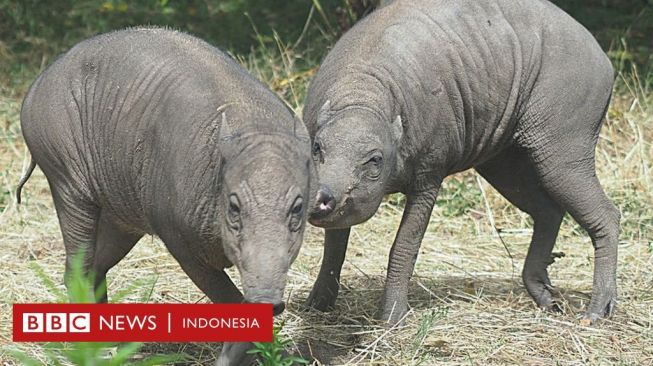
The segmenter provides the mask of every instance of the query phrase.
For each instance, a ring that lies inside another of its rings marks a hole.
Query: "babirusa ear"
[[[400,115],[397,115],[397,116],[392,123],[392,132],[394,141],[396,142],[400,140],[403,134],[403,124],[402,119]]]
[[[293,129],[294,131],[294,135],[301,140],[305,140],[310,141],[310,138],[307,130],[304,124],[301,119],[297,116],[295,114],[294,119],[294,125]]]
[[[232,129],[228,122],[225,112],[222,112],[221,117],[221,122],[219,135],[219,139],[223,141],[232,139]]]
[[[331,116],[331,104],[330,100],[327,100],[320,109],[318,113],[317,120],[317,122],[318,126],[322,126],[324,124],[328,122]]]

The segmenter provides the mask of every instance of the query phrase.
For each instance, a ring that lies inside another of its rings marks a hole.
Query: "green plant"
[[[254,342],[254,348],[248,351],[246,353],[257,355],[257,361],[259,366],[290,366],[294,364],[307,364],[310,362],[300,357],[288,355],[285,352],[285,348],[292,340],[285,338],[280,335],[280,332],[284,325],[283,323],[279,326],[275,326],[273,329],[273,342]]]
[[[422,319],[420,323],[414,338],[413,343],[413,352],[417,353],[422,346],[424,341],[431,331],[432,326],[439,320],[446,317],[448,313],[448,307],[438,307],[431,310],[430,313],[425,315]]]
[[[67,364],[82,366],[111,366],[126,365],[137,366],[158,365],[183,360],[183,355],[158,355],[138,361],[130,361],[140,350],[142,343],[133,342],[121,344],[113,342],[73,342],[67,343],[53,342],[44,344],[42,348],[49,364],[57,366]],[[48,277],[40,266],[33,264],[32,268],[35,274],[52,295],[60,302],[66,302],[68,297],[72,303],[93,303],[98,295],[93,292],[94,276],[83,274],[83,257],[80,255],[75,258],[72,273],[68,279],[68,296],[56,286],[54,281]],[[43,361],[29,356],[26,351],[17,350],[10,353],[24,365],[31,366],[42,365]],[[112,349],[116,349],[115,354],[110,354]],[[149,290],[146,294],[152,293]]]
[[[466,214],[472,209],[476,207],[482,207],[482,195],[472,175],[464,175],[460,176],[454,176],[447,179],[443,184],[438,196],[438,200],[442,203],[438,207],[442,207],[443,213],[445,217],[458,217]]]

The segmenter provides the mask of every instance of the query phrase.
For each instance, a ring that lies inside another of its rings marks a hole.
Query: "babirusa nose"
[[[281,301],[279,302],[274,302],[272,303],[273,309],[273,315],[276,316],[280,314],[284,311],[286,306],[285,303],[286,302]],[[252,302],[245,300],[244,299],[244,303],[259,303],[257,302]],[[261,301],[264,302],[266,301]]]
[[[326,216],[333,212],[335,208],[336,202],[335,198],[331,190],[327,186],[321,185],[317,193],[315,205],[314,209],[312,213],[312,218],[321,218]]]
[[[285,304],[284,302],[280,302],[280,303],[273,304],[273,315],[276,316],[282,313],[285,309]]]

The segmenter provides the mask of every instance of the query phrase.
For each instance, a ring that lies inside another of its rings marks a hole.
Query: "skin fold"
[[[144,234],[158,235],[187,274],[211,301],[218,303],[260,302],[273,303],[276,313],[283,311],[283,296],[288,270],[298,253],[317,180],[310,152],[310,139],[304,126],[281,100],[221,51],[198,39],[180,32],[155,28],[136,28],[104,34],[79,43],[50,66],[33,84],[24,102],[21,114],[22,131],[34,161],[46,175],[53,197],[67,253],[66,274],[70,271],[71,261],[78,252],[84,251],[86,270],[95,273],[103,301],[107,301],[105,278],[107,271],[123,258]],[[218,361],[219,365],[239,365],[249,344],[226,344]],[[243,295],[223,270],[236,265],[241,277]]]
[[[375,11],[348,31],[329,53],[310,85],[303,116],[311,136],[320,185],[310,222],[326,229],[323,264],[307,304],[323,311],[333,307],[338,293],[340,270],[345,257],[350,227],[372,217],[385,194],[400,192],[408,197],[403,217],[390,253],[385,289],[380,302],[379,317],[394,324],[408,311],[408,284],[442,180],[451,174],[473,168],[516,206],[534,219],[534,232],[523,271],[524,286],[540,308],[555,309],[547,267],[552,261],[552,251],[564,213],[568,212],[589,233],[596,252],[592,298],[584,318],[587,322],[613,314],[617,293],[616,276],[619,212],[606,196],[595,174],[595,148],[614,81],[614,73],[609,60],[590,33],[572,18],[547,0],[397,0]]]

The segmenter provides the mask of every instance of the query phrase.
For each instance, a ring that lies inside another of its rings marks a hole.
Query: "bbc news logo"
[[[56,333],[64,333],[68,332],[75,333],[90,333],[90,313],[22,313],[22,331],[26,333],[39,333],[43,332]]]
[[[91,329],[90,324],[91,313],[23,313],[23,332],[30,333],[48,332],[61,333],[69,332],[74,333],[90,333]],[[151,331],[157,329],[156,316],[150,315],[142,317],[136,316],[122,315],[118,314],[109,317],[99,316],[99,330],[142,330],[146,329]],[[257,319],[253,319],[253,327],[259,327]],[[185,322],[185,323],[194,324],[191,322]]]
[[[272,304],[13,304],[13,342],[87,341],[110,342],[119,341],[160,342],[272,342]]]

